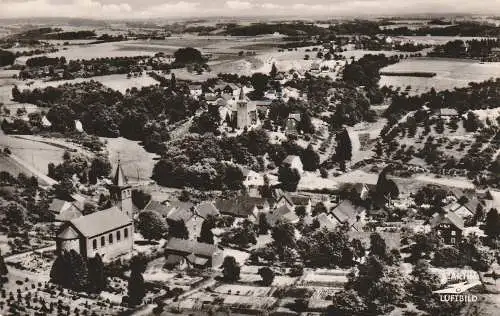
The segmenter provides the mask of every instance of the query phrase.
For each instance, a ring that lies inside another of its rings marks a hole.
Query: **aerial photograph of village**
[[[0,0],[0,315],[30,315],[99,316],[103,315],[166,316],[293,315],[314,316],[500,316],[500,127],[500,1],[420,0],[412,2],[392,0],[265,0],[249,1],[141,0]]]

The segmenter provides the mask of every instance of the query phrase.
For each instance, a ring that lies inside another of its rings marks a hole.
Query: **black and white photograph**
[[[111,0],[0,0],[0,316],[461,316],[500,316],[500,0]]]

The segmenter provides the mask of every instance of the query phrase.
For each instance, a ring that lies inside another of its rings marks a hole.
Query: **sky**
[[[401,15],[437,13],[435,14],[462,13],[500,15],[500,0],[207,0],[63,0],[0,0],[0,18],[58,17],[74,17],[104,19],[137,19],[224,16],[230,17],[247,16],[299,16],[304,17],[323,16],[330,17],[348,16]]]

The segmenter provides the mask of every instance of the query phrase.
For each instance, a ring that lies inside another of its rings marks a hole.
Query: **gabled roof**
[[[325,228],[330,231],[335,229],[337,227],[338,223],[339,222],[335,220],[330,217],[325,213],[320,213],[316,218],[318,221],[320,225],[320,228]]]
[[[292,119],[298,122],[300,122],[301,118],[301,114],[299,113],[290,113],[288,117],[289,120]]]
[[[289,165],[293,163],[293,161],[297,160],[297,158],[300,162],[301,161],[300,157],[296,155],[290,155],[286,157],[283,161],[284,164],[289,164]]]
[[[211,244],[196,242],[198,241],[192,240],[175,238],[171,237],[168,241],[165,247],[165,251],[171,251],[179,253],[182,253],[186,255],[193,254],[197,256],[207,257],[211,257],[219,250],[217,246]]]
[[[194,204],[189,202],[173,202],[168,206],[167,210],[169,210],[167,216],[166,214],[167,219],[174,221],[182,221],[185,223],[189,221],[195,214],[193,210]]]
[[[458,116],[458,114],[457,110],[449,108],[443,108],[439,109],[439,114],[442,116]]]
[[[118,228],[132,224],[132,220],[124,213],[120,211],[117,207],[113,207],[105,210],[100,211],[84,216],[71,220],[70,223],[80,234],[86,237],[91,237],[102,234],[106,232],[114,230]]]
[[[463,219],[459,217],[459,216],[452,212],[447,212],[443,213],[435,213],[432,217],[430,221],[431,226],[434,227],[444,223],[447,224],[451,224],[458,228],[458,229],[463,230],[464,228],[464,223]]]
[[[203,202],[198,205],[195,208],[196,213],[201,217],[205,219],[209,216],[218,216],[220,213],[218,209],[210,202]]]
[[[355,206],[349,201],[348,200],[344,200],[335,207],[331,212],[334,217],[341,223],[349,223],[354,222],[356,218],[358,215],[358,211],[357,211]]]
[[[67,222],[80,217],[83,216],[82,212],[73,205],[70,208],[56,215],[55,218],[56,221]]]
[[[246,196],[241,196],[231,199],[224,200],[220,199],[216,200],[215,206],[221,213],[241,217],[248,217],[249,215],[253,215],[253,211],[254,207],[261,208],[265,207],[268,203],[266,199],[257,197],[252,197],[245,195]]]

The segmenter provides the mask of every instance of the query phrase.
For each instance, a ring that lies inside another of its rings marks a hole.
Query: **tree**
[[[259,224],[258,222],[259,230],[259,234],[264,235],[266,235],[268,232],[270,228],[270,226],[267,220],[267,217],[265,213],[260,213],[259,216]]]
[[[12,65],[14,62],[16,58],[15,54],[9,51],[3,50],[0,49],[0,67]]]
[[[263,267],[258,270],[258,274],[261,276],[262,280],[262,284],[265,286],[270,286],[273,282],[275,275],[274,271],[268,267]]]
[[[345,286],[346,290],[355,290],[367,305],[367,310],[371,312],[370,314],[384,314],[393,309],[395,305],[398,305],[405,301],[406,297],[406,291],[405,293],[406,284],[402,274],[397,266],[389,266],[377,256],[370,255],[364,263],[358,265],[358,274],[351,273],[348,277],[348,281]]]
[[[189,232],[183,219],[175,221],[176,220],[167,220],[168,226],[169,236],[182,239],[188,239],[189,237]]]
[[[3,276],[7,275],[8,273],[8,269],[3,256],[0,250],[0,275]]]
[[[162,238],[167,234],[168,228],[166,223],[159,213],[152,211],[144,211],[139,214],[137,223],[136,227],[143,237],[149,240],[158,240]]]
[[[110,161],[106,158],[108,157],[101,156],[97,156],[97,157],[93,159],[90,167],[89,176],[91,184],[95,184],[97,179],[97,178],[106,177],[110,174],[112,167]]]
[[[175,63],[182,65],[194,63],[202,63],[205,61],[200,51],[196,49],[191,47],[186,47],[188,48],[183,48],[179,49],[174,53]]]
[[[486,234],[487,235],[491,238],[497,238],[500,234],[500,216],[497,210],[493,208],[487,213],[485,221],[485,226],[484,230]]]
[[[141,209],[145,208],[150,201],[151,199],[151,195],[141,190],[134,189],[133,191],[132,189],[132,201],[134,205]]]
[[[297,191],[297,187],[299,182],[301,178],[298,170],[297,170],[293,168],[293,169],[287,166],[281,166],[279,169],[278,174],[278,178],[281,183],[281,187],[285,190],[291,192]]]
[[[6,224],[13,225],[20,227],[24,225],[26,221],[26,216],[24,207],[14,202],[10,202],[7,206],[5,214],[4,221]]]
[[[440,280],[438,276],[430,271],[430,266],[428,262],[424,260],[419,260],[416,264],[411,274],[412,279],[411,279],[409,287],[410,287],[410,291],[414,298],[417,302],[419,306],[421,306],[426,303],[431,296],[433,291],[438,289],[440,285]]]
[[[327,208],[325,206],[323,202],[319,202],[313,207],[312,212],[312,216],[314,217],[322,213],[326,213],[327,212]]]
[[[273,62],[271,70],[269,74],[270,77],[274,79],[278,73],[278,70],[274,62]]]
[[[337,133],[336,140],[337,144],[335,154],[335,161],[339,162],[341,170],[345,171],[345,162],[351,160],[352,156],[352,145],[347,129],[343,128],[341,132]]]
[[[361,315],[367,308],[367,307],[364,301],[356,291],[352,290],[343,290],[333,295],[333,304],[328,307],[328,315],[337,316],[342,316]]]
[[[318,154],[313,148],[311,144],[302,152],[301,159],[303,163],[303,167],[305,171],[315,171],[318,169],[320,162],[320,158]]]
[[[297,126],[297,129],[302,132],[308,134],[313,134],[315,130],[315,128],[313,124],[312,123],[311,117],[308,111],[304,111],[306,112],[302,113],[300,120]]]
[[[387,247],[385,241],[380,235],[379,233],[372,233],[370,236],[370,254],[375,255],[384,260],[388,260],[388,252]]]
[[[104,270],[104,265],[102,260],[99,254],[96,254],[94,258],[89,259],[88,265],[89,287],[89,292],[99,293],[106,288],[107,282]]]
[[[222,272],[223,274],[223,281],[231,283],[237,281],[240,277],[240,267],[233,256],[226,256],[224,259],[222,266],[223,270]]]
[[[475,132],[480,127],[481,123],[478,118],[477,115],[470,111],[469,111],[466,118],[463,122],[464,127],[467,132]]]
[[[385,205],[387,198],[397,198],[399,194],[399,190],[397,186],[393,180],[387,179],[387,175],[389,171],[389,167],[385,167],[382,171],[379,176],[376,186],[374,196],[375,203],[381,206]]]
[[[265,89],[267,88],[267,85],[269,81],[269,76],[266,75],[261,73],[254,73],[251,78],[250,80],[252,85],[254,89],[253,94],[254,94],[254,98],[258,99],[263,97]]]
[[[53,187],[55,191],[56,196],[64,200],[70,199],[72,194],[73,194],[77,191],[76,190],[71,179],[70,179],[66,177],[59,181],[59,183],[55,184]]]
[[[146,268],[146,263],[143,257],[133,257],[131,264],[131,273],[128,284],[128,297],[129,301],[128,302],[131,307],[136,306],[141,304],[146,293],[145,284],[144,279],[142,275]]]
[[[214,216],[210,215],[203,221],[200,232],[200,236],[198,237],[198,241],[202,243],[213,244],[214,244],[214,234],[212,233],[212,229],[215,228],[215,220]]]

